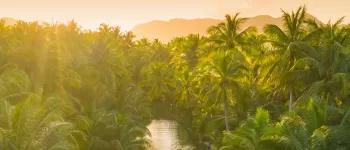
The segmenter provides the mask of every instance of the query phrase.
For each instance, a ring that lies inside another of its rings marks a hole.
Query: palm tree
[[[302,119],[298,116],[294,115],[295,116],[286,116],[282,117],[280,122],[276,123],[275,125],[268,128],[267,128],[263,137],[264,141],[263,141],[266,146],[267,149],[294,149],[299,150],[306,149],[310,149],[310,136],[305,126],[305,124]]]
[[[348,75],[349,66],[348,62],[349,58],[349,55],[346,51],[348,44],[349,31],[347,27],[339,27],[339,24],[342,22],[343,18],[336,21],[338,22],[333,24],[329,23],[325,25],[314,24],[317,28],[313,31],[314,33],[318,32],[320,34],[313,36],[320,41],[319,45],[314,48],[320,56],[316,59],[303,60],[299,60],[296,64],[302,67],[307,67],[311,68],[310,71],[314,71],[317,76],[317,80],[313,82],[308,90],[304,95],[314,95],[316,94],[325,97],[329,94],[334,97],[334,96],[339,95],[342,99],[346,100],[348,95],[349,88],[346,83],[349,80]]]
[[[36,81],[33,86],[34,86],[36,93],[39,93],[44,82],[44,71],[46,67],[45,64],[46,59],[47,49],[45,49],[45,33],[42,26],[40,26],[38,22],[31,22],[27,23],[23,21],[20,21],[12,28],[16,43],[10,51],[9,56],[9,60],[17,64],[19,68],[24,70],[31,78],[31,79]]]
[[[270,119],[268,111],[261,108],[258,108],[256,112],[254,117],[250,117],[242,123],[242,125],[234,131],[230,132],[226,132],[224,136],[224,145],[226,146],[221,147],[220,150],[231,149],[236,149],[255,150],[259,150],[263,149],[262,143],[262,139],[261,139],[264,134],[265,130],[269,125],[270,122],[269,117]]]
[[[144,68],[143,73],[145,77],[143,78],[145,79],[142,84],[141,82],[141,87],[145,88],[145,92],[146,90],[148,92],[148,96],[150,100],[160,100],[164,101],[166,100],[168,96],[167,95],[172,93],[170,92],[174,85],[173,86],[173,82],[171,79],[172,69],[168,67],[165,63],[152,63],[146,68]]]
[[[9,100],[13,104],[15,104],[23,99],[23,96],[30,94],[31,90],[31,82],[27,74],[23,71],[18,69],[17,65],[10,63],[12,64],[6,64],[0,67],[0,95],[1,99],[5,100]]]
[[[293,79],[298,78],[302,78],[299,76],[308,77],[305,75],[305,71],[299,70],[294,71],[293,67],[296,61],[301,58],[315,58],[317,54],[310,46],[303,42],[309,37],[305,34],[305,27],[306,10],[305,6],[298,8],[296,12],[293,11],[291,14],[287,13],[282,10],[283,14],[282,18],[284,19],[283,29],[282,29],[276,25],[266,25],[264,28],[264,33],[269,37],[265,46],[272,50],[268,50],[266,55],[270,55],[269,56],[274,59],[272,65],[269,65],[269,70],[266,75],[265,79],[272,76],[270,75],[275,71],[275,75],[280,74],[284,77],[276,80],[280,80],[278,84],[275,89],[281,88],[283,89],[285,88],[289,90],[289,110],[291,113],[292,108],[295,90],[294,91],[296,85]],[[274,80],[270,78],[272,82]],[[275,90],[272,91],[275,92]]]
[[[79,66],[78,70],[84,81],[85,87],[80,89],[79,93],[83,92],[90,93],[81,95],[80,99],[90,100],[90,102],[96,102],[97,106],[108,102],[112,105],[108,105],[112,108],[116,108],[113,105],[115,101],[114,92],[118,90],[125,82],[129,82],[129,73],[125,67],[125,62],[122,51],[118,51],[118,47],[114,47],[111,41],[107,40],[113,35],[107,34],[102,34],[102,33],[94,38],[95,42],[91,46],[91,51],[87,57],[87,62]]]
[[[326,149],[349,148],[348,142],[342,139],[350,136],[345,130],[345,124],[340,124],[331,126],[327,126],[331,118],[332,111],[339,111],[326,105],[328,104],[318,100],[318,101],[310,99],[308,106],[299,109],[301,116],[294,114],[287,116],[282,116],[281,121],[272,126],[267,128],[262,138],[262,142],[265,148],[270,149]],[[342,120],[346,120],[348,116],[345,114]]]
[[[172,58],[170,62],[174,65],[174,67],[178,69],[183,68],[187,68],[192,69],[198,64],[199,60],[199,52],[201,48],[201,46],[204,42],[204,39],[197,34],[197,35],[190,34],[189,36],[183,37],[174,38],[171,42],[168,43],[168,46],[171,51]]]
[[[95,115],[91,118],[83,116],[78,116],[75,121],[76,129],[72,133],[73,137],[77,142],[78,147],[81,149],[92,149],[90,150],[99,149],[113,149],[118,150],[120,149],[131,150],[135,149],[140,150],[146,149],[150,147],[150,142],[148,138],[150,135],[150,133],[146,127],[132,118],[130,117],[114,111],[99,110],[95,110],[93,114]]]
[[[137,44],[133,50],[128,55],[124,56],[127,57],[125,62],[126,68],[130,74],[133,81],[135,85],[139,85],[142,81],[143,79],[142,72],[143,68],[147,67],[152,61],[152,55],[153,55],[150,49],[151,49],[151,44],[147,39],[143,39],[138,41],[137,40]]]
[[[75,147],[73,140],[69,138],[69,134],[68,134],[72,127],[72,123],[67,122],[63,119],[63,115],[62,108],[66,107],[59,104],[58,101],[52,101],[55,99],[49,99],[45,100],[36,95],[32,94],[26,100],[19,103],[12,107],[8,101],[4,100],[0,101],[1,105],[0,112],[1,110],[0,125],[0,149],[53,149],[57,148],[74,149]]]
[[[247,49],[243,49],[243,45],[248,44],[249,41],[245,40],[247,35],[256,33],[257,31],[256,27],[247,27],[249,28],[243,30],[242,31],[241,26],[248,18],[241,18],[239,17],[239,13],[236,13],[236,14],[232,16],[228,15],[225,16],[226,20],[225,19],[226,23],[221,23],[216,26],[213,26],[208,29],[209,37],[209,41],[214,42],[220,51],[221,50],[233,50],[231,49],[237,50],[240,54],[244,56],[243,60],[250,64],[251,63],[251,59],[249,55],[246,50]]]
[[[241,92],[247,94],[251,97],[247,99],[257,99],[259,94],[257,86],[259,79],[260,73],[259,69],[260,69],[261,62],[259,57],[264,55],[260,54],[263,52],[261,46],[264,41],[264,36],[258,35],[256,27],[249,27],[245,29],[242,29],[241,26],[248,18],[240,18],[238,12],[234,16],[226,15],[226,22],[218,24],[217,26],[213,26],[208,29],[208,33],[210,34],[208,41],[215,44],[212,48],[222,50],[231,50],[237,53],[234,59],[240,60],[248,69],[249,73],[249,92]]]
[[[236,13],[236,14],[232,16],[228,15],[225,16],[226,21],[225,23],[221,23],[216,26],[213,26],[208,29],[208,33],[210,34],[211,40],[223,47],[227,48],[225,49],[230,49],[241,45],[244,41],[244,35],[246,34],[253,29],[253,27],[240,31],[241,29],[241,25],[249,18],[239,18],[239,13]]]
[[[170,58],[170,54],[168,49],[167,49],[165,44],[161,43],[158,39],[155,39],[152,43],[151,50],[152,56],[152,60],[154,60],[160,62],[169,62]]]
[[[185,107],[191,107],[194,103],[194,93],[192,89],[193,85],[192,81],[195,75],[194,71],[191,71],[197,69],[195,68],[199,63],[199,54],[200,46],[203,42],[203,38],[198,35],[194,35],[190,34],[189,36],[184,37],[174,38],[170,43],[169,41],[168,46],[171,51],[172,58],[169,62],[176,71],[174,76],[176,81],[175,95],[175,99],[177,103]]]
[[[239,81],[240,79],[244,79],[246,69],[244,65],[239,62],[234,61],[233,58],[232,52],[227,51],[223,52],[219,52],[212,58],[204,68],[206,72],[204,73],[211,79],[204,88],[205,94],[207,97],[207,103],[211,105],[214,104],[224,104],[224,111],[226,130],[229,131],[229,127],[228,118],[229,113],[228,111],[230,106],[234,99],[234,95],[231,94],[235,92],[238,96],[239,89],[244,88]]]
[[[321,45],[325,46],[326,45],[330,45],[336,42],[345,47],[348,46],[349,42],[349,27],[347,26],[341,25],[346,17],[341,17],[333,23],[332,24],[330,19],[327,24],[320,23],[315,20],[309,19],[305,21],[308,25],[310,32],[308,35],[308,39],[307,37],[306,40],[311,41],[317,45]]]
[[[189,108],[194,106],[195,104],[195,96],[194,92],[192,88],[193,84],[192,82],[194,74],[191,72],[187,70],[180,72],[175,76],[176,82],[175,92],[174,93],[175,97],[174,99],[176,100],[177,104],[181,105],[186,108]]]
[[[0,54],[1,55],[0,60],[0,64],[2,65],[8,62],[6,62],[8,58],[8,52],[10,52],[12,47],[14,43],[13,36],[11,36],[12,30],[9,28],[10,27],[5,25],[6,21],[2,19],[0,21]]]

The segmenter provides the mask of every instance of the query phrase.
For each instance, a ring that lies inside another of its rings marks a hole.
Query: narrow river
[[[188,149],[180,146],[179,147],[178,141],[179,141],[177,137],[176,128],[177,123],[172,121],[166,120],[153,120],[148,126],[148,128],[150,131],[152,135],[151,139],[152,143],[152,150],[183,150]]]

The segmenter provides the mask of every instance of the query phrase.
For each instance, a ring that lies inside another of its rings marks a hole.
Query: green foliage
[[[178,135],[181,139],[179,144],[188,146],[193,149],[232,149],[261,150],[282,149],[305,150],[350,149],[349,139],[350,113],[350,73],[350,34],[349,25],[340,25],[345,18],[341,18],[334,23],[323,24],[308,18],[305,5],[290,13],[282,11],[283,27],[271,24],[265,26],[263,33],[258,33],[256,27],[241,28],[246,18],[240,18],[238,13],[232,16],[227,14],[225,22],[208,28],[208,36],[190,35],[183,37],[176,37],[168,43],[163,43],[156,39],[152,41],[145,39],[136,40],[132,32],[121,32],[120,28],[102,24],[96,31],[82,30],[74,19],[66,25],[59,23],[19,22],[13,26],[5,26],[4,21],[0,21],[0,149],[10,150],[35,149],[111,149],[122,150],[151,149],[150,133],[146,127],[152,119],[172,119],[178,122]]]

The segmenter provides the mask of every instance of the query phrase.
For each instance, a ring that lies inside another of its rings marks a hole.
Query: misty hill
[[[2,18],[0,18],[0,20],[5,20],[5,25],[7,26],[11,26],[15,24],[16,24],[16,23],[18,20],[12,18],[4,17]]]
[[[215,25],[224,21],[224,20],[213,19],[209,18],[202,19],[194,19],[190,20],[186,19],[174,19],[167,21],[159,21],[159,20],[137,25],[131,30],[137,37],[139,39],[145,37],[151,39],[158,39],[164,42],[168,42],[174,37],[181,36],[185,36],[189,34],[195,34],[206,35],[206,32],[209,27]],[[254,26],[258,28],[259,32],[261,32],[266,24],[274,24],[281,27],[283,22],[282,17],[276,18],[266,15],[259,15],[261,16],[252,17],[247,20],[242,26],[242,30],[250,26]],[[316,19],[317,22],[321,22],[318,19],[311,15],[307,14],[307,18]]]

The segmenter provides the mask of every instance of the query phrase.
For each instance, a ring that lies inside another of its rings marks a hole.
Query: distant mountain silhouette
[[[151,39],[151,40],[155,39],[159,39],[161,41],[166,42],[170,41],[173,37],[184,36],[189,34],[193,34],[206,35],[207,30],[210,26],[217,25],[225,20],[211,19],[212,18],[194,19],[190,20],[186,19],[181,19],[172,19],[168,21],[161,21],[157,20],[142,24],[136,25],[131,31],[137,36],[137,40],[145,37]],[[252,17],[247,20],[242,26],[241,28],[244,29],[250,26],[254,26],[258,28],[259,32],[261,32],[266,24],[274,24],[281,27],[283,23],[283,17],[276,18],[266,15],[259,15],[261,16]],[[314,19],[318,22],[321,22],[316,18],[308,13],[306,18]]]
[[[16,23],[18,20],[12,18],[4,17],[2,18],[0,18],[0,20],[5,20],[5,25],[7,26],[11,26],[15,24],[16,24]]]

